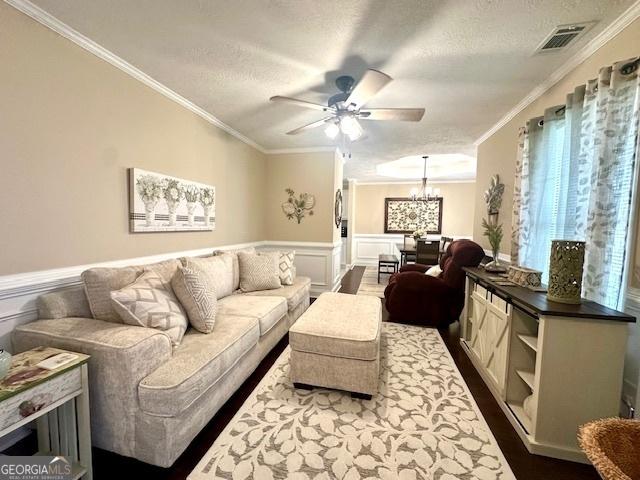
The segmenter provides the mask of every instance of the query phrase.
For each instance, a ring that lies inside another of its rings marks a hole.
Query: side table
[[[72,479],[92,480],[92,463],[87,363],[89,355],[47,347],[39,347],[13,356],[9,372],[0,382],[0,438],[35,420],[38,433],[38,451],[35,455],[62,456],[71,464]],[[77,358],[50,370],[37,366],[40,362],[62,353],[74,354]]]
[[[380,283],[380,274],[390,274],[398,272],[398,266],[399,262],[397,256],[390,254],[379,254],[378,265],[378,275],[377,282]],[[384,270],[381,269],[384,268]]]

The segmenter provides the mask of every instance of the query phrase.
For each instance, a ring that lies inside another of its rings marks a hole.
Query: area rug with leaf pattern
[[[231,479],[290,479],[294,480],[329,479],[394,479],[487,480],[515,478],[437,330],[384,322],[381,343],[381,367],[379,393],[370,400],[352,399],[349,393],[318,388],[311,391],[294,389],[289,378],[289,346],[282,354],[188,478],[192,480]]]

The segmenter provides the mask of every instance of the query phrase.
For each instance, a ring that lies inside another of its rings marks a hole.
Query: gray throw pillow
[[[171,259],[153,264],[122,267],[98,267],[84,271],[81,275],[85,291],[92,314],[95,319],[118,323],[122,323],[121,318],[114,309],[111,299],[111,292],[122,288],[133,283],[145,270],[152,270],[159,274],[163,281],[165,286],[169,285],[174,273],[180,264],[177,259]]]
[[[119,290],[115,290],[110,293],[114,309],[125,324],[153,328],[163,331],[169,336],[174,347],[180,344],[188,325],[187,317],[182,307],[171,290],[167,288],[166,284],[160,275],[154,271],[147,270],[131,284]]]
[[[238,255],[240,275],[240,288],[243,292],[276,289],[281,287],[278,264],[280,256],[279,252],[267,252],[251,254],[239,251]]]
[[[214,289],[209,283],[206,276],[201,271],[184,267],[180,267],[176,272],[171,282],[174,293],[186,311],[190,324],[197,330],[203,333],[209,333],[213,330],[218,307],[216,293]]]

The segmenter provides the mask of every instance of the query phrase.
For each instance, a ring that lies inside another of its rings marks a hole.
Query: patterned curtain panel
[[[597,79],[577,88],[567,99],[567,104],[546,109],[544,116],[530,120],[520,135],[514,194],[512,248],[512,261],[544,271],[543,280],[547,279],[551,239],[586,240],[585,271],[583,282],[583,296],[613,308],[622,308],[627,247],[632,213],[631,202],[635,179],[640,99],[639,59],[633,59],[602,69]]]

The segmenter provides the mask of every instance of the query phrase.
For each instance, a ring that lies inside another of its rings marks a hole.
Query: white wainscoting
[[[353,261],[355,265],[373,266],[377,266],[379,254],[395,254],[399,257],[399,252],[396,247],[396,244],[403,243],[404,237],[402,234],[353,234]]]
[[[341,278],[340,261],[342,242],[339,241],[332,243],[309,242],[265,241],[260,249],[271,250],[296,250],[295,263],[297,274],[303,276],[311,277],[311,296],[316,297],[322,293],[328,291],[337,291],[340,287]]]
[[[400,234],[353,234],[353,256],[355,265],[372,266],[377,266],[378,258],[378,254],[396,254],[400,260],[400,253],[395,245],[404,243],[404,235]],[[470,238],[472,237],[461,235],[453,235],[454,239]]]
[[[80,274],[86,269],[96,267],[118,267],[137,264],[148,264],[183,256],[201,256],[209,254],[214,250],[227,250],[254,247],[258,249],[291,249],[296,251],[296,266],[298,274],[310,277],[312,281],[311,295],[316,296],[325,291],[334,291],[340,288],[340,261],[341,243],[287,242],[258,241],[240,244],[210,247],[201,249],[177,252],[113,261],[10,275],[0,276],[0,347],[12,352],[10,333],[17,326],[37,319],[36,299],[41,294],[78,285],[81,283]]]

